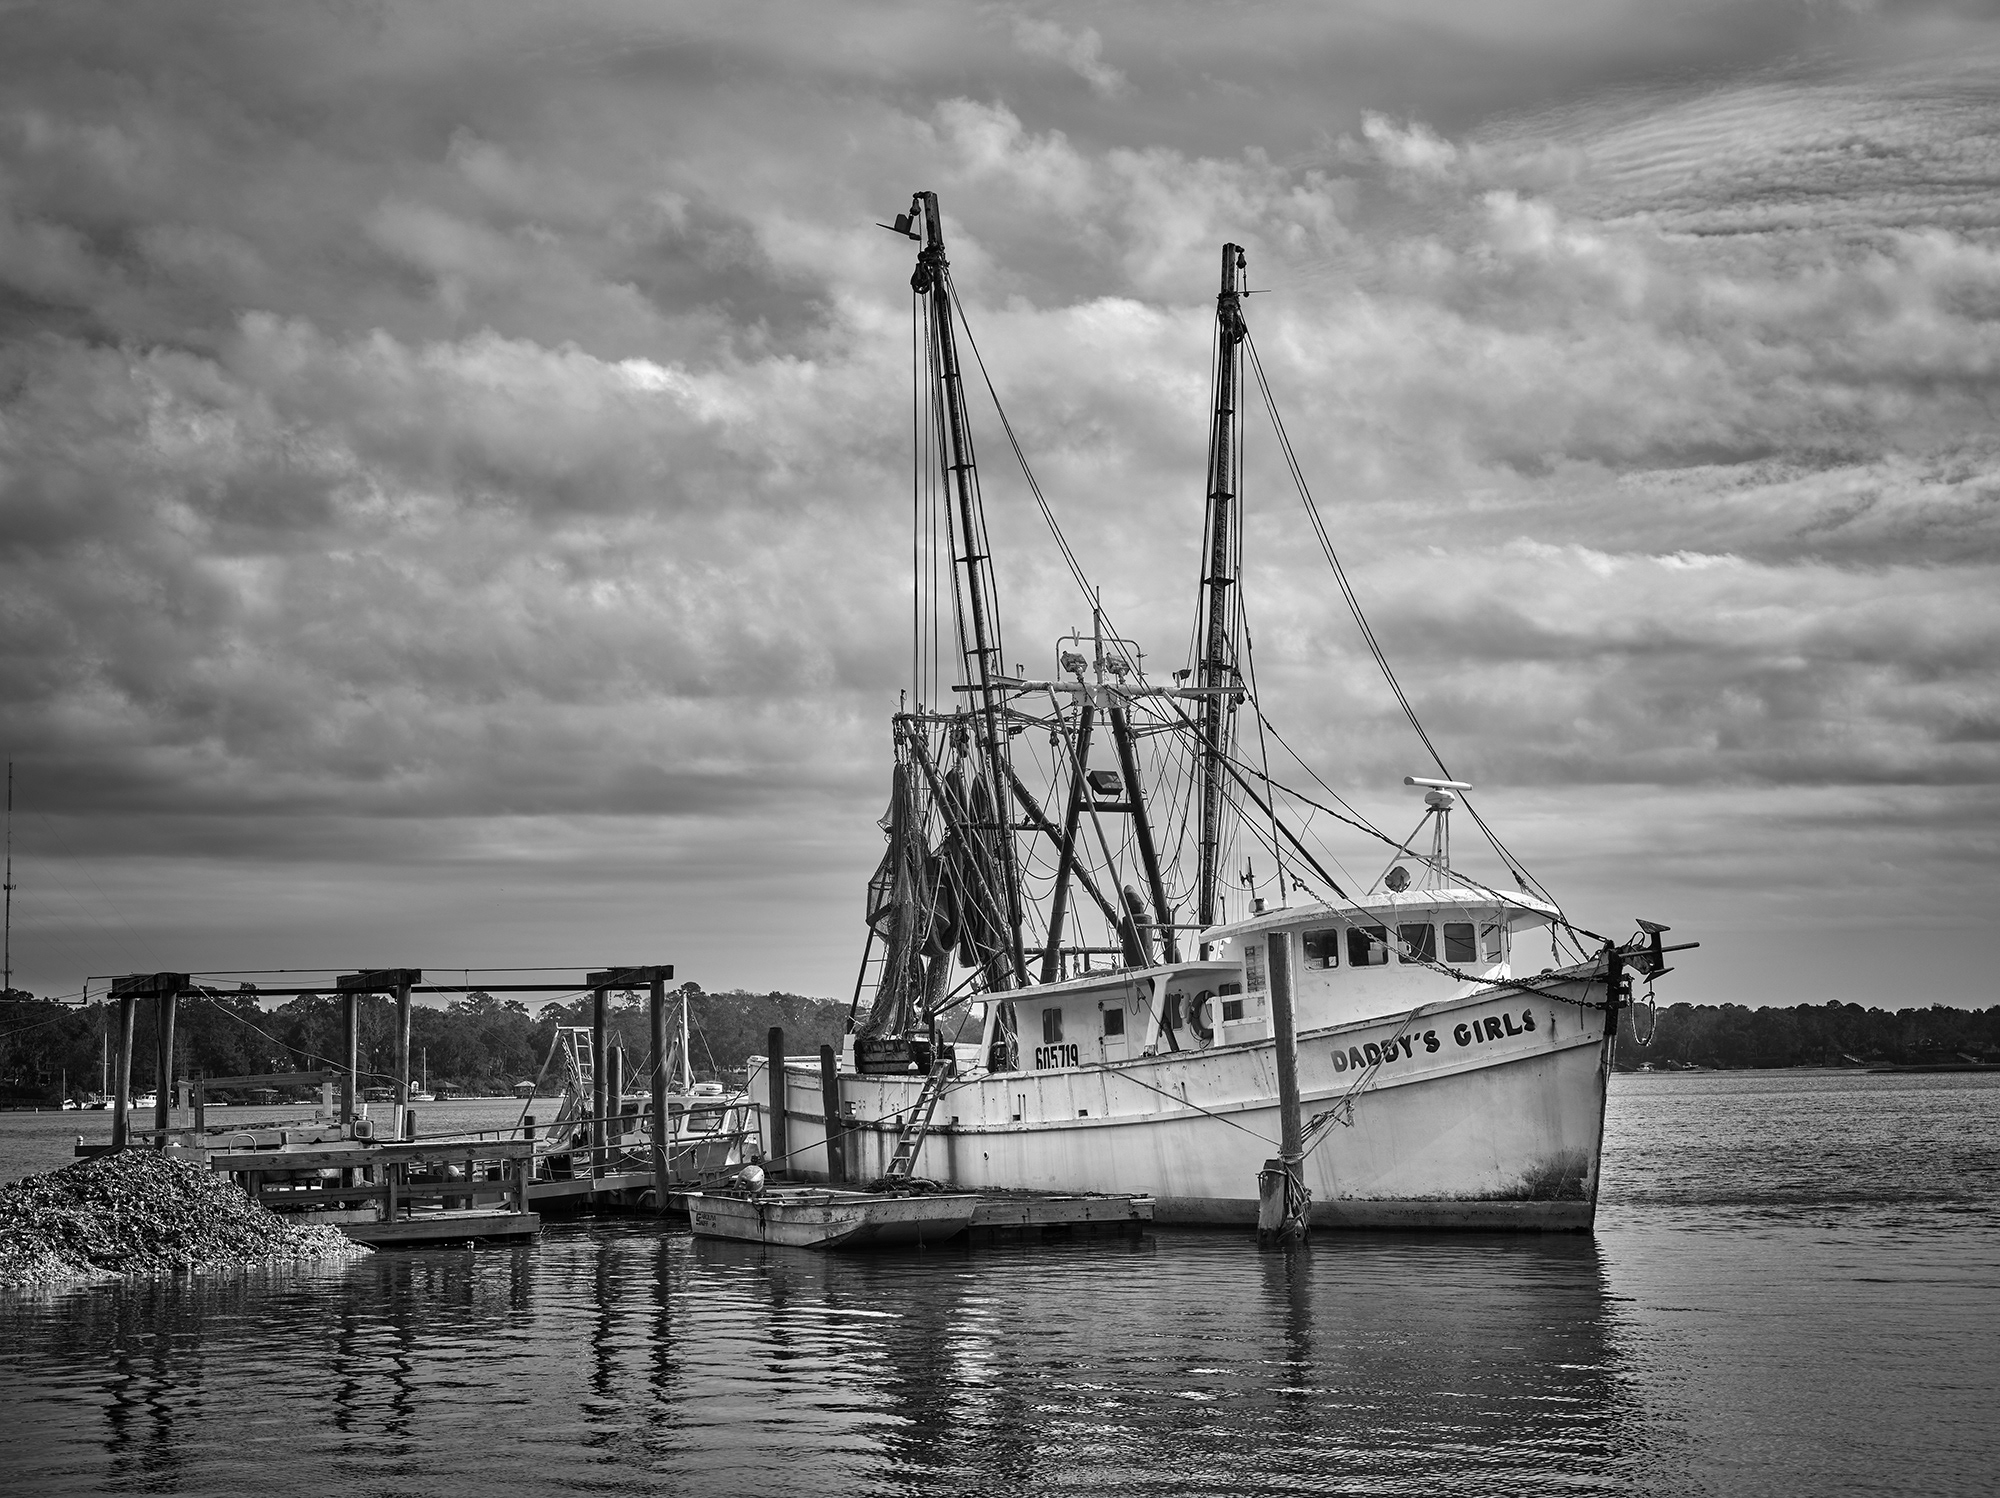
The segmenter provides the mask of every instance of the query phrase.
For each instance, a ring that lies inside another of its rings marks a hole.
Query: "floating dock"
[[[962,1240],[970,1246],[992,1246],[1097,1237],[1139,1237],[1153,1224],[1155,1203],[1151,1197],[1134,1195],[1050,1195],[1028,1192],[981,1193]],[[683,1214],[688,1211],[688,1192],[670,1191],[663,1206],[668,1213]],[[859,1189],[819,1186],[836,1194],[868,1195]]]

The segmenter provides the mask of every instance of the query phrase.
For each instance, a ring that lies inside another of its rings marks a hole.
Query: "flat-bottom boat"
[[[748,1194],[695,1192],[686,1197],[694,1235],[793,1247],[832,1249],[917,1247],[941,1244],[963,1233],[969,1227],[980,1197],[969,1194],[892,1195],[815,1189],[780,1189]]]

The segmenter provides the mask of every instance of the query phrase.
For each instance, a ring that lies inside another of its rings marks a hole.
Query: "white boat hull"
[[[718,1237],[781,1246],[830,1249],[918,1247],[943,1243],[963,1233],[971,1222],[979,1198],[968,1195],[886,1195],[843,1192],[774,1190],[751,1196],[695,1192],[686,1197],[692,1229],[697,1236]]]
[[[1587,1230],[1594,1220],[1608,1050],[1603,1009],[1510,990],[1428,1004],[1414,1019],[1402,1015],[1308,1031],[1297,1042],[1302,1109],[1307,1120],[1346,1102],[1352,1122],[1332,1122],[1304,1164],[1314,1223],[1323,1227]],[[1269,1040],[1102,1065],[986,1076],[956,1082],[941,1100],[915,1172],[953,1189],[1150,1194],[1160,1222],[1250,1224],[1257,1220],[1257,1173],[1279,1151],[1275,1047]],[[842,1076],[848,1180],[871,1181],[884,1173],[896,1142],[896,1119],[918,1095],[920,1077]],[[794,1169],[824,1168],[824,1105],[817,1072],[787,1065],[788,1141]],[[768,1082],[753,1071],[752,1096],[768,1098]],[[1396,1035],[1394,1061],[1370,1062]]]

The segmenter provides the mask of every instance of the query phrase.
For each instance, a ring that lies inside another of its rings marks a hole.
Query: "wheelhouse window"
[[[1448,923],[1443,926],[1445,960],[1449,963],[1476,963],[1478,959],[1477,947],[1474,937],[1474,926],[1470,922]]]
[[[1042,1027],[1044,1044],[1057,1044],[1063,1040],[1063,1011],[1059,1008],[1045,1008],[1042,1012]]]
[[[1125,1032],[1125,1016],[1122,1008],[1113,1007],[1103,1010],[1103,1035],[1107,1037],[1122,1036]]]
[[[1347,932],[1350,967],[1386,965],[1389,960],[1386,928],[1382,926],[1351,927]]]
[[[1500,922],[1481,922],[1480,927],[1480,943],[1487,962],[1497,963],[1506,960],[1506,926]]]
[[[1304,954],[1304,965],[1308,968],[1328,969],[1338,966],[1339,931],[1335,929],[1304,932],[1302,939]]]
[[[1414,962],[1436,962],[1436,928],[1428,923],[1416,924],[1402,924],[1397,927],[1399,941],[1408,954],[1404,960]]]
[[[1221,1000],[1221,1017],[1224,1022],[1236,1022],[1242,1020],[1244,1016],[1244,1001],[1240,998]]]

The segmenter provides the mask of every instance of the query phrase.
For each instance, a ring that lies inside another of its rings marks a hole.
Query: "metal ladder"
[[[953,1065],[953,1057],[948,1047],[940,1047],[918,1097],[902,1124],[893,1156],[885,1173],[884,1182],[892,1189],[907,1184],[913,1174],[917,1158]]]
[[[596,1070],[591,1028],[585,1027],[563,1027],[561,1033],[565,1042],[572,1073],[572,1082],[577,1089],[587,1115]]]

